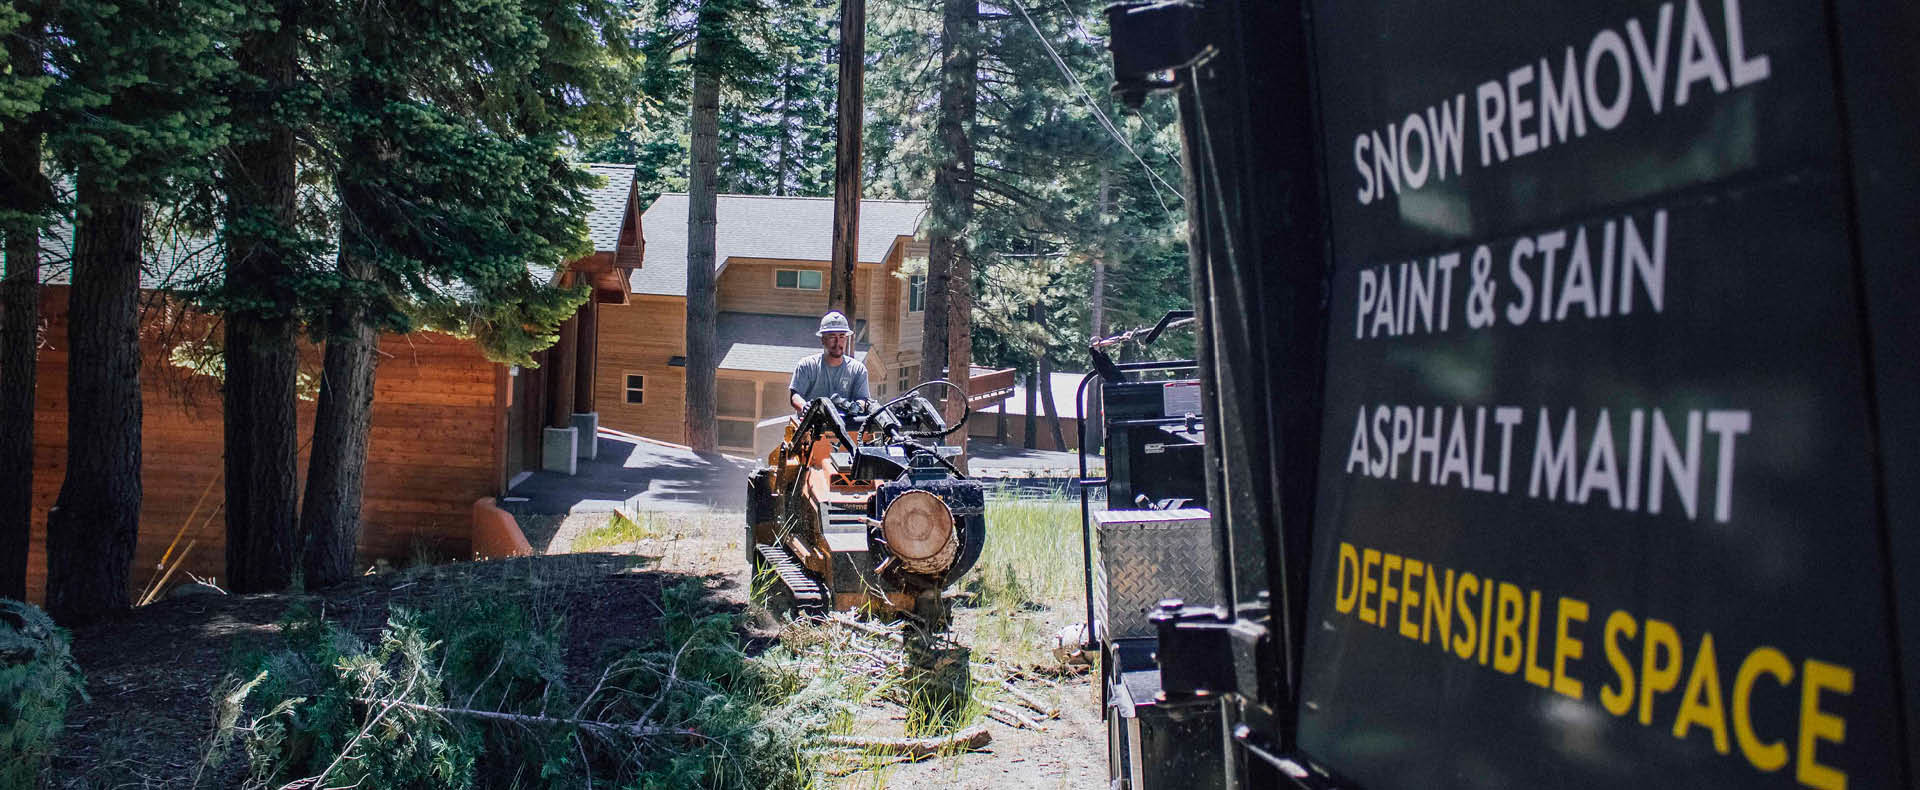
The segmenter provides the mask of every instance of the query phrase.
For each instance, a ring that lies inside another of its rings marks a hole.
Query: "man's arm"
[[[804,359],[795,369],[790,381],[790,403],[796,412],[805,408],[807,400],[801,394],[809,391],[813,385],[815,370]]]
[[[852,370],[850,386],[851,396],[857,400],[871,400],[867,370],[865,366],[849,359],[849,363],[859,365]]]

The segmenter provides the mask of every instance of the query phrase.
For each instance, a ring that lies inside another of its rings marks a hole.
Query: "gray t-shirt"
[[[849,399],[865,400],[870,399],[867,368],[850,355],[844,357],[841,365],[828,365],[823,362],[823,354],[814,354],[802,360],[795,369],[790,384],[790,391],[797,393],[808,402],[818,398],[836,395]]]

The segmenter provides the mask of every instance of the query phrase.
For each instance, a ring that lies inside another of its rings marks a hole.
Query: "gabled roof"
[[[816,336],[817,320],[811,317],[735,312],[719,312],[716,318],[716,339],[720,357],[719,369],[730,370],[791,373],[802,359],[822,351]],[[856,321],[854,357],[864,362],[869,346],[864,342],[866,321]]]
[[[615,252],[631,199],[637,199],[635,180],[635,166],[630,164],[581,163],[580,166],[606,179],[606,184],[590,192],[591,209],[587,219],[590,239],[596,252]]]
[[[149,290],[175,290],[204,288],[216,284],[225,271],[224,249],[217,238],[166,227],[148,225],[149,238],[143,253],[140,289]],[[590,205],[587,221],[590,240],[596,252],[616,252],[622,227],[633,200],[637,198],[634,165],[581,162],[579,166],[607,180],[603,186],[588,190]],[[70,283],[74,228],[66,218],[56,218],[43,230],[41,244],[41,281],[48,285],[64,285]],[[529,262],[529,271],[537,282],[553,282],[562,268],[555,262]]]
[[[206,288],[217,283],[224,272],[224,249],[215,239],[171,228],[157,228],[150,225],[146,229],[149,235],[142,256],[139,288],[143,290],[179,291]],[[73,227],[64,217],[51,222],[42,230],[39,262],[41,283],[49,285],[70,285],[74,250]]]
[[[825,198],[719,195],[717,200],[716,271],[724,268],[729,259],[746,258],[829,262],[832,256],[833,199]],[[632,293],[678,296],[686,295],[688,196],[683,193],[665,193],[646,210],[642,222],[647,241],[643,266],[632,273],[630,282]],[[927,201],[863,200],[860,208],[858,256],[861,263],[880,263],[898,236],[916,236],[927,211]]]

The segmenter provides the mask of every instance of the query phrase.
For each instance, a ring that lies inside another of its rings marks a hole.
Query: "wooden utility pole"
[[[834,221],[832,245],[832,262],[828,300],[830,309],[839,310],[852,321],[855,315],[854,279],[858,260],[858,234],[861,185],[863,109],[865,0],[841,0],[838,83]]]

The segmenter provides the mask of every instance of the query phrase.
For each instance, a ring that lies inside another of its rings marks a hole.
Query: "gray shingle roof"
[[[140,288],[144,290],[190,290],[210,287],[218,282],[224,271],[224,248],[214,239],[168,228],[157,228],[149,224],[146,229],[149,235],[141,262]],[[49,285],[66,285],[71,283],[73,248],[73,226],[63,218],[50,222],[41,235],[40,281]]]
[[[606,179],[606,184],[590,192],[591,208],[587,221],[591,240],[596,252],[615,252],[629,200],[634,188],[635,166],[628,164],[582,163],[581,166],[593,173]]]
[[[716,270],[723,268],[730,258],[755,258],[830,262],[834,202],[829,198],[721,195],[717,199]],[[679,296],[686,295],[686,238],[688,199],[684,193],[665,193],[653,202],[641,219],[646,246],[643,266],[632,273],[630,283],[633,293]],[[927,211],[927,201],[863,200],[861,204],[858,256],[862,263],[879,263],[898,236],[915,236]]]
[[[811,317],[735,312],[721,312],[716,317],[716,339],[721,358],[718,368],[731,370],[790,373],[803,358],[821,352],[815,333],[818,319]],[[854,357],[864,362],[868,346],[863,340],[855,344]],[[856,338],[864,338],[866,321],[855,322]]]

